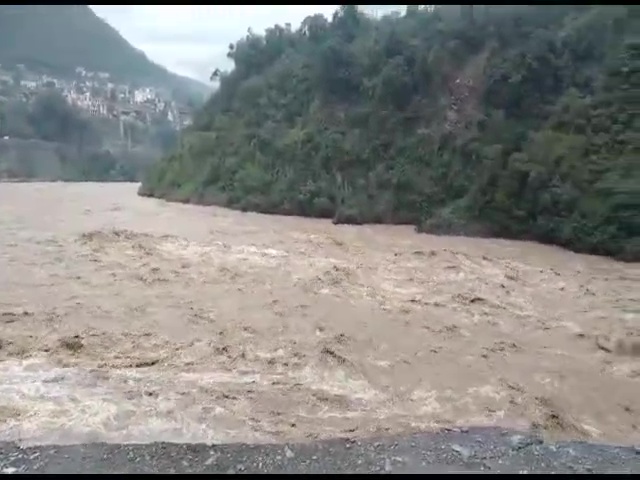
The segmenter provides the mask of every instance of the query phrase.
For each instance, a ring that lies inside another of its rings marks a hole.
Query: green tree
[[[297,30],[276,25],[262,36],[251,31],[228,49],[234,68],[214,75],[219,88],[196,114],[193,126],[185,130],[180,147],[155,165],[141,186],[140,194],[273,213],[331,217],[336,222],[414,223],[422,231],[537,239],[584,251],[638,260],[638,200],[640,196],[637,155],[637,115],[632,111],[637,43],[632,39],[631,6],[532,5],[495,7],[447,6],[407,9],[406,14],[372,18],[345,4],[329,19],[316,15],[306,18]]]

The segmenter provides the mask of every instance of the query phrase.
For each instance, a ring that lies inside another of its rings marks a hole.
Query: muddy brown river
[[[136,196],[136,184],[0,183],[0,439],[28,444],[93,442],[235,442],[300,441],[341,436],[354,437],[433,429],[452,425],[538,427],[550,437],[630,444],[640,442],[640,359],[631,349],[617,348],[615,339],[629,343],[640,336],[639,266],[526,242],[419,235],[409,226],[334,226],[328,221],[244,213],[218,208],[175,204]]]

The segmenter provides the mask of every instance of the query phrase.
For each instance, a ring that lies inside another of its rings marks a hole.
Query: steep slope
[[[297,31],[277,26],[262,36],[251,33],[229,48],[235,70],[219,74],[220,88],[199,114],[177,153],[160,161],[143,184],[139,193],[175,200],[217,204],[262,212],[331,217],[337,222],[379,222],[414,223],[423,231],[525,238],[554,243],[578,250],[640,261],[640,172],[637,146],[638,116],[630,109],[632,86],[637,80],[638,43],[631,38],[635,6],[544,6],[441,6],[434,8],[409,7],[404,15],[376,19],[360,14],[354,6],[341,6],[330,21],[319,15],[307,18]]]
[[[108,72],[118,79],[174,88],[194,90],[200,93],[205,92],[207,87],[194,80],[176,75],[149,60],[144,53],[136,49],[130,44],[112,27],[101,19],[86,5],[2,5],[0,9],[0,64],[7,66],[22,64],[31,69],[63,75],[73,72],[78,65],[90,70]]]

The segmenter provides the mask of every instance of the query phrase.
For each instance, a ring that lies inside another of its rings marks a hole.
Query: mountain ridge
[[[117,79],[142,83],[157,87],[176,88],[206,96],[211,90],[209,86],[195,79],[177,74],[149,59],[145,53],[134,46],[112,26],[98,15],[87,5],[1,5],[0,10],[0,64],[6,67],[14,67],[19,64],[38,72],[65,75],[71,75],[78,66],[88,70],[105,72]]]

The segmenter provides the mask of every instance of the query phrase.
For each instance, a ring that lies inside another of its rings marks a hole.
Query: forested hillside
[[[213,72],[221,85],[196,118],[180,149],[157,164],[141,187],[140,193],[179,201],[223,205],[246,210],[333,218],[336,223],[390,222],[415,224],[420,231],[523,238],[558,244],[579,251],[610,255],[629,260],[640,260],[640,169],[638,151],[640,126],[631,88],[638,85],[639,42],[630,33],[637,30],[638,6],[544,6],[468,6],[408,7],[405,14],[377,20],[363,15],[353,6],[341,6],[330,20],[318,15],[307,18],[297,30],[276,26],[262,35],[251,33],[231,46],[228,55],[236,66],[231,72]]]
[[[194,80],[177,75],[149,60],[144,53],[136,49],[112,27],[97,16],[88,5],[0,5],[0,64],[9,68],[21,63],[30,70],[53,74],[57,76],[73,73],[78,65],[92,71],[109,73],[118,81],[135,82],[190,91],[202,95],[208,87]]]

